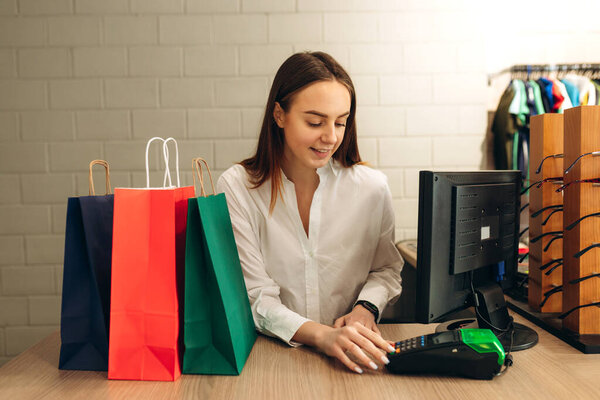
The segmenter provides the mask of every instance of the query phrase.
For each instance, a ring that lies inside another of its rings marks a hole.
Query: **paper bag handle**
[[[102,165],[105,169],[106,191],[106,195],[110,194],[112,193],[111,189],[109,165],[107,161],[103,160],[92,160],[89,165],[89,196],[95,196],[95,191],[93,179],[93,165]]]
[[[169,183],[171,183],[171,178],[169,166],[169,157],[168,142],[173,141],[175,145],[175,149],[176,159],[175,163],[177,178],[177,187],[180,187],[179,161],[178,146],[177,142],[174,138],[170,137],[164,140],[163,147],[163,153],[166,165],[166,171],[169,177]]]
[[[196,176],[198,176],[200,182],[201,190],[200,197],[206,197],[202,167],[202,163],[204,163],[210,179],[213,195],[217,194],[216,193],[212,176],[210,169],[207,163],[203,158],[197,157],[192,160],[194,172],[193,176],[194,180],[194,191],[196,187]]]
[[[160,137],[152,137],[147,143],[145,155],[146,179],[146,188],[150,188],[150,184],[149,165],[148,156],[150,145],[154,140],[159,140],[163,142],[163,153],[165,164],[165,175],[163,181],[163,187],[167,187],[167,180],[168,182],[168,187],[172,186],[171,178],[170,173],[168,166],[168,158],[169,160],[168,147],[164,145],[166,144],[166,140]]]

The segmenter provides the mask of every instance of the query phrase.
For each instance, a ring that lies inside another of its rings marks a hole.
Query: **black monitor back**
[[[443,320],[447,315],[465,308],[471,305],[470,271],[472,271],[474,286],[497,282],[504,290],[514,286],[517,270],[519,201],[520,171],[494,171],[448,172],[421,171],[419,185],[419,213],[417,262],[416,322],[427,323]],[[499,281],[498,266],[500,262],[504,262],[504,273]]]

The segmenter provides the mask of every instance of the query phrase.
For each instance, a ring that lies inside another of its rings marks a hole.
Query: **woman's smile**
[[[310,148],[317,157],[323,159],[329,156],[331,149],[320,149],[312,147]]]

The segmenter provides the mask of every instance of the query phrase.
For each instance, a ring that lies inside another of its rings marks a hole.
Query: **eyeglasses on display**
[[[571,165],[567,167],[564,172],[567,175],[574,166],[576,164],[584,157],[589,156],[589,155],[596,156],[600,155],[600,151],[596,151],[592,152],[589,152],[581,155],[576,158]]]
[[[543,226],[545,226],[552,215],[556,213],[564,211],[563,210],[563,208],[556,208],[558,209],[554,209],[544,220],[541,224]]]
[[[529,227],[527,227],[521,231],[518,236],[519,238],[523,236],[523,234],[527,232],[529,229]]]
[[[542,168],[543,162],[550,158],[564,158],[564,154],[560,153],[559,154],[555,154],[544,157],[541,161],[538,167],[535,172],[537,174],[539,174]]]
[[[543,249],[543,252],[547,252],[551,244],[555,241],[561,239],[563,239],[563,235],[561,234],[559,235],[554,235],[554,236],[547,244]]]
[[[561,285],[559,285],[547,291],[543,294],[544,296],[544,298],[540,304],[540,308],[544,306],[544,305],[547,301],[553,294],[558,293],[563,291],[563,286]]]
[[[545,211],[549,209],[561,209],[563,208],[563,204],[555,204],[557,205],[552,205],[544,207],[539,210],[532,213],[531,216],[532,218],[536,218],[537,216],[541,214]]]
[[[591,250],[594,248],[600,247],[600,243],[595,243],[591,245],[590,245],[574,254],[573,257],[576,258],[580,258],[582,255]]]
[[[581,282],[595,277],[599,277],[600,279],[600,273],[592,273],[592,274],[587,276],[572,280],[567,283],[572,284],[576,284]]]
[[[522,255],[518,258],[518,263],[521,263],[528,257],[529,253],[528,251],[527,253],[526,253]]]
[[[572,184],[577,183],[587,183],[600,184],[600,178],[592,178],[588,179],[579,179],[568,182],[569,183],[564,184],[555,190],[556,192],[560,192],[564,190]]]
[[[587,218],[596,216],[600,216],[600,212],[596,212],[584,216],[578,219],[572,223],[568,225],[565,229],[569,231],[582,221]]]
[[[555,264],[554,266],[544,273],[547,275],[547,276],[551,274],[555,269],[562,265],[563,265],[563,258],[557,258],[559,259],[554,259],[538,268],[542,271],[548,268],[552,265]]]
[[[538,241],[544,237],[549,235],[553,235],[562,234],[562,231],[549,231],[551,232],[546,232],[542,234],[530,239],[530,243],[534,243]]]
[[[582,308],[595,306],[600,307],[600,302],[595,302],[591,303],[582,305],[579,305],[564,313],[558,316],[559,319],[563,319],[567,317],[568,315],[577,310]]]
[[[541,187],[543,183],[549,182],[558,183],[562,183],[563,181],[563,177],[549,177],[535,182],[531,184],[526,188],[522,190],[520,194],[522,195],[526,193],[534,186],[536,186],[536,188],[540,188]]]
[[[552,231],[550,232],[546,232],[536,237],[530,239],[530,243],[534,243],[538,241],[544,237],[550,235],[554,236],[546,245],[543,249],[544,252],[548,251],[549,248],[552,243],[557,240],[563,238],[562,231]]]

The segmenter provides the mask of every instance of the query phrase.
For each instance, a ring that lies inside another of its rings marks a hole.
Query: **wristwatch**
[[[378,308],[372,303],[368,301],[364,300],[360,300],[355,303],[354,308],[358,305],[360,305],[367,309],[369,311],[374,315],[376,321],[378,320],[379,312]]]

